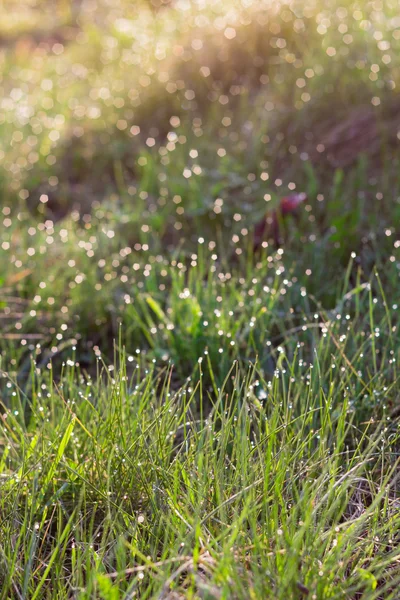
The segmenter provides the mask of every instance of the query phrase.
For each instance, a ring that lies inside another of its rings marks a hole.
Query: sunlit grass
[[[216,599],[303,598],[397,599],[399,583],[398,391],[400,266],[399,112],[398,107],[400,23],[396,1],[279,2],[182,0],[50,2],[5,0],[0,8],[0,421],[0,599]],[[281,196],[302,191],[308,198],[290,215],[279,214]],[[254,249],[254,229],[265,221],[265,238]],[[278,223],[279,236],[273,234],[270,223]]]
[[[177,2],[157,12],[150,9],[150,2],[138,7],[125,2],[84,4],[71,16],[69,25],[59,35],[56,22],[53,31],[35,38],[37,24],[32,16],[31,36],[17,38],[17,45],[5,45],[1,52],[3,76],[1,151],[7,153],[2,173],[16,196],[32,196],[33,204],[38,202],[41,188],[48,188],[59,204],[73,201],[77,194],[75,183],[85,181],[85,195],[101,176],[103,187],[115,188],[115,161],[120,161],[125,178],[135,179],[139,149],[164,147],[163,160],[175,155],[175,143],[163,144],[171,126],[169,118],[179,116],[183,125],[180,144],[196,143],[200,151],[212,140],[216,150],[221,146],[234,162],[244,157],[268,160],[272,186],[277,178],[286,186],[287,158],[284,171],[275,161],[289,155],[297,164],[301,155],[309,154],[315,162],[321,162],[326,154],[333,166],[340,166],[343,159],[324,124],[332,125],[330,106],[334,98],[338,118],[347,118],[349,104],[361,106],[373,128],[374,119],[385,122],[385,114],[389,112],[392,128],[386,123],[379,135],[390,139],[399,127],[397,117],[390,114],[398,79],[398,47],[400,36],[394,8],[387,0],[382,6],[367,2],[362,11],[356,2],[334,3],[328,11],[318,3],[293,2],[280,11],[277,3],[193,3]],[[350,159],[369,149],[357,143],[357,132],[354,139],[344,139],[341,145],[352,144]],[[27,14],[41,15],[40,6],[33,3]],[[231,119],[232,127],[220,128],[222,118]],[[246,164],[245,178],[259,164]],[[67,6],[60,2],[59,13],[68,17]]]
[[[1,524],[2,532],[2,596],[67,598],[71,596],[113,598],[132,597],[189,597],[206,593],[208,598],[296,598],[306,593],[319,598],[357,597],[360,592],[369,598],[395,598],[400,575],[398,571],[398,522],[396,466],[399,430],[383,406],[379,419],[356,424],[354,408],[370,389],[378,397],[388,389],[381,378],[362,382],[352,365],[340,359],[336,365],[321,365],[322,347],[310,365],[300,360],[301,349],[289,360],[282,351],[273,378],[265,380],[255,364],[246,371],[234,363],[221,387],[208,387],[203,381],[213,379],[211,362],[205,357],[183,388],[173,389],[170,369],[156,377],[155,369],[145,370],[140,356],[119,355],[115,365],[101,367],[102,379],[86,377],[69,359],[60,382],[53,382],[51,368],[33,368],[28,396],[3,372],[3,388],[9,399],[7,409],[3,404]]]

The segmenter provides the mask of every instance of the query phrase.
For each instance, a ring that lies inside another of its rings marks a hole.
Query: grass
[[[397,384],[394,365],[368,375],[370,359],[362,357],[349,364],[345,355],[332,359],[330,336],[321,338],[311,364],[301,359],[301,347],[290,360],[282,348],[273,378],[265,380],[256,363],[243,371],[236,362],[219,388],[207,354],[183,387],[174,390],[172,368],[158,374],[155,368],[144,368],[141,357],[118,352],[115,365],[99,365],[100,376],[92,378],[77,369],[73,356],[64,367],[60,383],[54,383],[50,367],[32,368],[29,397],[3,372],[3,387],[10,404],[3,418],[4,443],[1,508],[2,546],[2,597],[92,597],[109,598],[132,597],[282,598],[293,597],[341,598],[345,597],[396,598],[400,575],[398,565],[398,426],[390,418],[387,403]],[[380,419],[357,420],[357,409],[370,394],[379,408]]]
[[[397,104],[400,32],[395,2],[293,2],[283,5],[260,2],[125,2],[6,2],[0,8],[1,111],[0,116],[0,206],[2,222],[0,249],[0,599],[158,599],[397,599],[400,580],[399,527],[399,330],[400,202],[398,144],[400,125]],[[254,230],[262,219],[271,219],[283,195],[305,191],[308,199],[295,213],[279,220],[280,243],[267,234],[260,250],[254,251]]]
[[[164,311],[146,291],[120,313],[124,323],[110,363],[95,348],[97,368],[88,368],[74,347],[33,348],[31,361],[14,348],[2,353],[2,394],[1,597],[47,598],[203,597],[210,598],[300,598],[306,595],[317,598],[396,598],[399,579],[398,529],[398,335],[396,311],[388,303],[377,275],[369,282],[345,288],[334,309],[306,315],[307,295],[302,313],[292,314],[279,301],[282,283],[277,277],[267,293],[249,280],[240,285],[234,275],[221,289],[222,301],[218,302],[218,271],[205,279],[199,264],[188,274],[187,293],[178,293],[179,278],[172,278],[168,301],[175,312]],[[140,336],[149,343],[142,349],[123,344],[123,336]],[[212,320],[208,326],[200,326],[198,308]],[[262,280],[269,272],[267,260],[259,268]],[[245,303],[246,285],[256,292]]]

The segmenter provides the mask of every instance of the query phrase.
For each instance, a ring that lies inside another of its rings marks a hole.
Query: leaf
[[[368,571],[364,569],[360,568],[358,568],[358,572],[362,580],[369,584],[371,590],[375,590],[377,586],[377,581],[374,575]]]
[[[101,598],[104,600],[119,600],[119,592],[117,587],[113,585],[108,577],[102,574],[97,574],[97,581]]]
[[[36,434],[32,439],[26,451],[25,458],[25,462],[27,463],[32,455],[37,444],[38,438],[38,434]],[[23,467],[21,467],[18,472],[18,477],[22,479],[23,473]]]
[[[342,169],[338,168],[335,172],[334,174],[333,183],[333,188],[335,192],[337,192],[344,178],[344,172]]]
[[[30,275],[33,271],[30,269],[25,269],[13,275],[7,279],[6,284],[7,285],[9,285],[14,284]]]
[[[74,428],[75,420],[72,420],[67,427],[62,438],[55,457],[47,473],[43,483],[43,494],[52,480],[54,476],[58,466],[63,456]]]
[[[279,209],[282,215],[289,214],[295,211],[299,205],[303,203],[307,199],[307,195],[304,193],[299,193],[295,194],[292,194],[288,196],[281,198],[280,202]]]
[[[166,322],[167,320],[166,316],[159,303],[153,298],[150,296],[146,296],[146,301],[149,306],[155,314],[162,322]]]

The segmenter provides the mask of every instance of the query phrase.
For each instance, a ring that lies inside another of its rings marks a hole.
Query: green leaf
[[[110,579],[106,576],[102,574],[97,574],[97,582],[99,589],[100,595],[103,600],[119,600],[119,592],[117,587],[112,584]]]
[[[155,314],[162,322],[166,322],[167,319],[165,314],[160,305],[155,299],[150,296],[146,296],[146,301],[149,306]]]
[[[366,570],[361,568],[358,568],[358,572],[362,580],[363,580],[368,584],[369,584],[371,590],[375,590],[377,586],[377,581],[374,575]]]
[[[55,457],[47,473],[43,483],[43,490],[44,492],[52,480],[54,476],[58,466],[62,458],[67,445],[71,436],[74,426],[75,420],[72,420],[67,427],[62,438]]]

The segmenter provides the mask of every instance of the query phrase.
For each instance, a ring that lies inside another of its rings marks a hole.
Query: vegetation
[[[276,3],[261,1],[74,1],[4,0],[0,12],[0,209],[3,215],[0,248],[0,599],[208,599],[308,598],[397,599],[400,580],[399,398],[398,394],[400,259],[399,107],[400,31],[397,2],[342,0]],[[292,213],[283,215],[281,197],[304,191],[308,199]],[[255,248],[255,230],[265,219],[265,240]],[[277,220],[278,237],[267,226]]]

